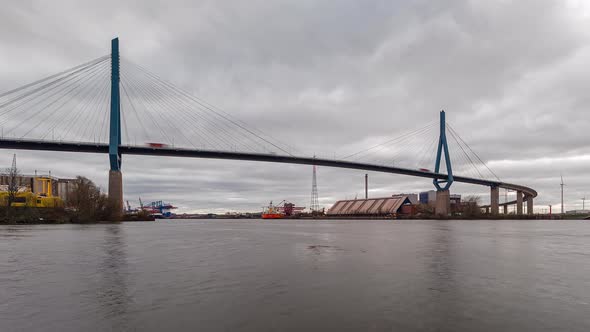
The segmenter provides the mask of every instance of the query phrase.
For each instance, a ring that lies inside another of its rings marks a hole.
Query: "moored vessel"
[[[285,215],[284,213],[280,211],[279,207],[275,206],[273,206],[272,201],[269,204],[269,206],[265,207],[261,215],[262,219],[282,219]]]

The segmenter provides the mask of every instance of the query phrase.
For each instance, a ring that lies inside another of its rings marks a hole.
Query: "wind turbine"
[[[563,192],[563,188],[565,184],[564,185],[563,178],[563,177],[560,173],[561,181],[561,185],[560,183],[561,189],[561,214],[564,214],[564,209]]]
[[[583,204],[582,209],[583,210],[585,210],[585,198],[586,200],[585,196],[581,198]]]

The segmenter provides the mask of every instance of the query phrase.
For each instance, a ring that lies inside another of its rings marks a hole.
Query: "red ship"
[[[262,214],[262,219],[280,219],[284,217],[284,213],[280,212],[278,207],[277,206],[273,206],[272,201],[271,201],[268,207],[265,207]]]
[[[279,205],[283,202],[283,206],[276,206],[272,204],[272,200],[269,205],[270,206],[265,207],[262,213],[262,219],[280,219],[291,216],[295,214],[300,213],[304,210],[304,207],[297,207],[292,203],[287,202],[283,200]]]

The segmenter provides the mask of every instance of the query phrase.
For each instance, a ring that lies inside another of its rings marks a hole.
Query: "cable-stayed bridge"
[[[93,153],[108,153],[110,162],[109,183],[109,196],[122,210],[123,192],[121,167],[123,154],[180,157],[224,159],[326,166],[407,175],[432,179],[437,192],[436,214],[444,215],[448,213],[450,187],[455,182],[465,183],[490,187],[492,215],[499,213],[499,207],[515,204],[517,213],[522,214],[525,200],[528,214],[533,212],[533,198],[537,196],[536,191],[526,186],[502,182],[446,120],[444,111],[440,113],[440,119],[413,130],[408,131],[356,152],[332,158],[320,158],[306,155],[295,148],[253,127],[119,55],[119,39],[113,39],[111,53],[48,77],[0,94],[0,148]],[[499,203],[499,188],[516,191],[516,200]]]

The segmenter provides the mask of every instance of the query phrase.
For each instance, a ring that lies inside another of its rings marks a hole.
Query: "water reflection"
[[[337,240],[333,234],[323,233],[318,233],[313,236],[314,239],[307,242],[300,242],[295,244],[294,249],[294,255],[299,262],[310,267],[314,270],[318,269],[325,263],[334,261],[338,259],[338,257],[342,255],[344,249],[333,244]]]
[[[14,226],[10,225],[10,226],[3,228],[0,229],[0,238],[11,238],[16,239],[21,238],[30,237],[34,236],[29,232],[33,229],[30,227],[24,227]]]
[[[432,239],[430,242],[430,259],[428,269],[431,273],[431,282],[433,282],[433,288],[440,291],[447,291],[454,283],[454,278],[453,256],[452,247],[453,243],[452,230],[448,225],[444,224],[440,225],[434,225],[434,230]]]
[[[32,236],[13,240],[0,237],[0,331],[213,331],[315,330],[346,331],[539,331],[590,331],[588,312],[590,281],[590,223],[574,224],[568,221],[543,222],[533,221],[402,221],[393,223],[384,221],[286,221],[280,224],[254,221],[215,220],[113,225],[66,225],[31,227]],[[0,227],[0,233],[10,234],[19,232]]]
[[[125,247],[125,235],[121,225],[110,225],[105,228],[104,239],[102,247],[104,254],[104,258],[98,267],[98,272],[100,275],[100,283],[96,296],[98,303],[105,318],[113,324],[112,330],[126,330],[127,326],[125,318],[123,319],[126,315],[131,298],[128,294],[127,283],[127,261]]]
[[[431,240],[428,247],[428,254],[430,259],[424,260],[427,265],[427,279],[428,290],[430,294],[430,300],[434,306],[432,312],[432,319],[440,324],[450,319],[457,314],[458,310],[456,306],[461,290],[457,287],[455,259],[454,246],[456,245],[452,227],[444,222],[432,224]]]

